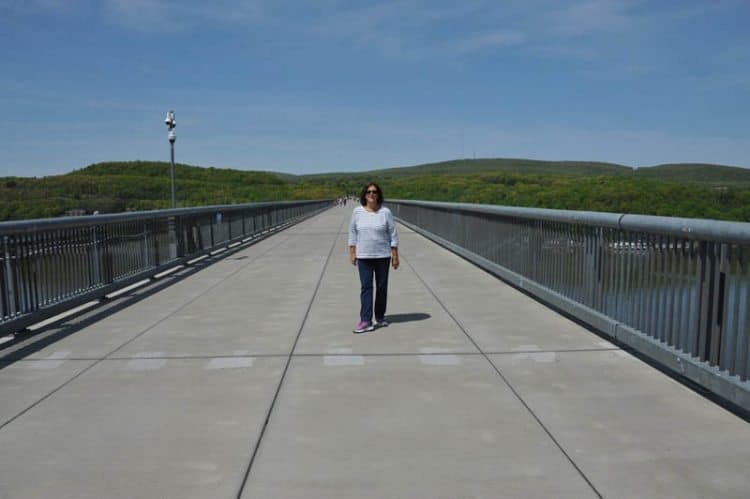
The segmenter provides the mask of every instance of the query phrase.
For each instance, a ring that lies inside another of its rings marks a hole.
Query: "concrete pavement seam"
[[[475,347],[486,360],[520,402],[522,404],[569,462],[599,498],[603,499],[602,495],[553,435],[513,386],[489,357],[479,346],[471,336],[461,322],[454,316],[429,285],[423,279],[409,261],[402,256],[401,260],[405,262],[412,270],[423,285]]]
[[[618,351],[622,349],[616,348],[600,348],[596,349],[580,349],[558,350],[528,350],[477,352],[458,352],[452,351],[430,352],[384,352],[356,353],[355,355],[366,357],[415,356],[413,357],[450,355],[461,356],[511,355],[513,354],[542,353],[576,353]],[[353,353],[341,353],[337,352],[327,353],[296,353],[295,357],[312,357],[335,356],[351,356]]]
[[[74,376],[69,379],[53,390],[0,425],[0,430],[31,410],[91,369],[125,346],[139,338],[144,334],[162,322],[192,303],[199,298],[235,275],[235,272],[205,290],[182,306],[145,329],[137,335],[124,343],[103,357],[97,360]],[[241,266],[238,271],[253,263],[259,258],[274,249],[288,240],[289,236],[285,239],[253,258],[248,262]]]
[[[242,265],[232,273],[206,289],[196,296],[153,324],[149,326],[132,338],[110,352],[104,356],[103,360],[107,358],[139,338],[160,324],[184,309],[220,285],[224,284],[229,280],[237,276],[244,269],[257,261],[257,260],[278,247],[290,239],[288,235],[286,238],[257,255]]]
[[[100,361],[123,360],[153,359],[174,360],[179,360],[227,358],[272,358],[287,357],[288,353],[254,353],[250,352],[246,354],[185,355],[133,356],[109,356],[105,358],[97,357],[67,357],[63,359],[33,358],[15,359],[7,362],[8,364],[20,362],[47,362],[51,360],[78,361]],[[362,353],[356,354],[365,357],[404,356],[436,356],[445,355],[466,356],[505,355],[533,353],[575,353],[621,351],[621,349],[615,348],[572,349],[544,350],[522,350],[478,352],[456,352],[452,351],[438,352],[382,352]],[[295,357],[351,356],[351,353],[327,352],[319,353],[295,353]],[[0,360],[0,364],[7,363]]]
[[[309,303],[304,315],[298,331],[291,349],[287,357],[287,361],[281,376],[276,390],[266,415],[264,422],[257,440],[254,447],[243,478],[236,496],[237,499],[241,499],[245,487],[259,450],[271,417],[274,408],[289,369],[294,352],[304,327],[326,271],[340,234],[346,220],[345,217],[337,232],[330,249],[328,255]]]
[[[4,429],[4,428],[53,395],[91,369],[101,361],[101,359],[91,363],[91,364],[53,390],[42,397],[38,400],[21,411],[0,425],[0,431]]]

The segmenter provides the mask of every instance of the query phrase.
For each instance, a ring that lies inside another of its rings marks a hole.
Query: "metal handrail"
[[[386,202],[400,221],[546,302],[589,324],[603,333],[640,351],[668,368],[680,373],[736,404],[750,410],[750,223],[623,214],[403,200],[390,200]]]
[[[718,241],[750,244],[750,223],[712,220],[602,212],[547,209],[477,204],[403,200],[389,200],[387,204],[401,203],[435,209],[484,213],[491,215],[526,219],[600,226],[624,230],[647,232],[657,234],[668,234],[693,239],[709,239]]]
[[[0,236],[12,233],[29,232],[46,229],[88,226],[147,219],[158,217],[175,217],[213,213],[221,213],[241,211],[249,208],[258,209],[271,207],[294,206],[304,203],[316,202],[318,201],[284,201],[282,202],[268,202],[244,204],[211,205],[207,206],[129,212],[112,214],[103,214],[79,216],[71,216],[0,222]]]
[[[240,241],[261,236],[330,207],[333,200],[315,200],[209,206],[99,215],[0,222],[0,333],[16,332],[30,325],[92,300],[97,299],[140,280],[151,277],[199,256]]]

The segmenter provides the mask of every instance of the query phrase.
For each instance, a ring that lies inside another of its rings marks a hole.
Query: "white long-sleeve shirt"
[[[350,224],[348,246],[356,246],[356,258],[386,258],[391,256],[391,248],[398,247],[398,236],[392,213],[388,208],[381,206],[376,212],[369,212],[362,206],[357,206],[353,211]]]

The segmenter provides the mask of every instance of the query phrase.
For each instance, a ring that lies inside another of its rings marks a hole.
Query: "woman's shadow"
[[[429,319],[431,316],[425,313],[406,313],[404,314],[386,314],[386,318],[390,324],[401,323],[419,321]]]

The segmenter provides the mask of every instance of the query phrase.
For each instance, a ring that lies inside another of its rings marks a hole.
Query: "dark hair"
[[[367,191],[369,187],[374,186],[378,191],[377,195],[378,199],[378,206],[382,205],[384,201],[383,192],[379,185],[373,182],[370,182],[365,185],[361,191],[360,198],[360,204],[365,207],[367,203],[366,198]]]

